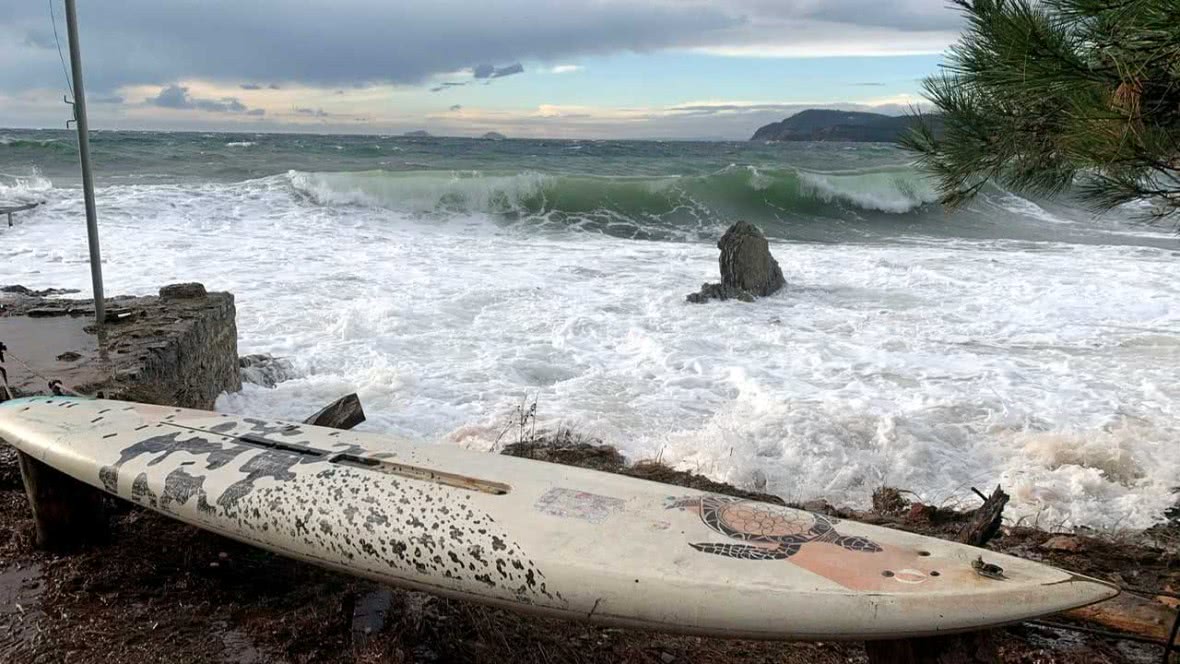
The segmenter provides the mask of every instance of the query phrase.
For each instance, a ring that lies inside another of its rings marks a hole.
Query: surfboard
[[[474,451],[443,444],[416,444],[379,434],[344,431],[250,417],[111,401],[39,396],[0,403],[0,438],[48,465],[111,494],[198,527],[280,554],[392,585],[557,617],[619,626],[705,635],[768,639],[881,639],[964,631],[1013,622],[1097,602],[1118,594],[1112,585],[1038,563],[967,546],[794,509],[577,468]]]

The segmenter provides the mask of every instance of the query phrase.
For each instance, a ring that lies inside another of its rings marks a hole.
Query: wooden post
[[[55,469],[22,452],[18,452],[19,464],[26,491],[34,517],[37,548],[57,551],[67,551],[79,549],[87,545],[106,541],[108,534],[108,526],[103,494],[98,490]]]

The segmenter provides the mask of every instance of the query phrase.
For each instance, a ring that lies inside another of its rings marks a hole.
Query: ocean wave
[[[16,137],[5,134],[0,136],[0,147],[7,149],[46,150],[54,152],[73,152],[74,146],[64,140],[56,138],[50,138],[40,139]]]
[[[594,215],[651,221],[686,216],[696,219],[740,215],[756,219],[776,218],[793,213],[824,217],[841,217],[852,211],[905,214],[935,201],[937,196],[925,177],[910,168],[898,167],[836,172],[823,172],[789,168],[768,169],[733,164],[711,174],[638,177],[545,174],[539,172],[439,171],[288,172],[288,179],[295,190],[321,205],[359,205],[383,207],[410,213],[478,213],[519,216]]]
[[[28,175],[20,175],[0,173],[0,199],[12,202],[25,202],[40,201],[45,198],[45,194],[53,188],[52,182],[46,178],[36,169],[32,169]]]
[[[248,147],[256,145],[256,142],[252,141],[233,141],[224,143],[226,147]]]

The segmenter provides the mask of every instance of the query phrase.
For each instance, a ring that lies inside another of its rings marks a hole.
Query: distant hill
[[[909,116],[891,116],[874,113],[813,109],[809,109],[778,122],[766,125],[758,129],[752,137],[751,141],[838,141],[861,142],[894,142],[917,121]],[[939,116],[926,116],[935,124],[938,130]]]
[[[427,131],[423,130],[418,130],[414,131],[410,131],[403,134],[404,137],[430,137],[431,135]]]
[[[482,139],[493,140],[505,140],[506,138],[504,135],[498,132],[491,131],[486,133],[481,136]]]

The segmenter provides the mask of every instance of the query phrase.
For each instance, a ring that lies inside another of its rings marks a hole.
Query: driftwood
[[[1124,592],[1119,596],[1101,603],[1065,612],[1059,615],[1063,618],[1098,626],[1113,631],[1127,633],[1151,639],[1163,644],[1172,636],[1175,646],[1180,646],[1180,638],[1169,634],[1179,609],[1171,609],[1160,602]]]
[[[978,547],[982,547],[997,534],[1000,528],[1003,510],[1010,498],[998,485],[990,496],[985,498],[984,504],[976,510],[971,519],[959,533],[957,540],[962,543]],[[975,492],[983,498],[983,493]]]
[[[18,451],[19,465],[35,523],[36,547],[56,551],[72,551],[87,545],[105,541],[108,536],[108,522],[103,496],[100,491],[25,454]]]
[[[305,420],[305,424],[328,427],[346,430],[350,429],[365,421],[366,418],[358,396],[353,393],[338,399]]]

